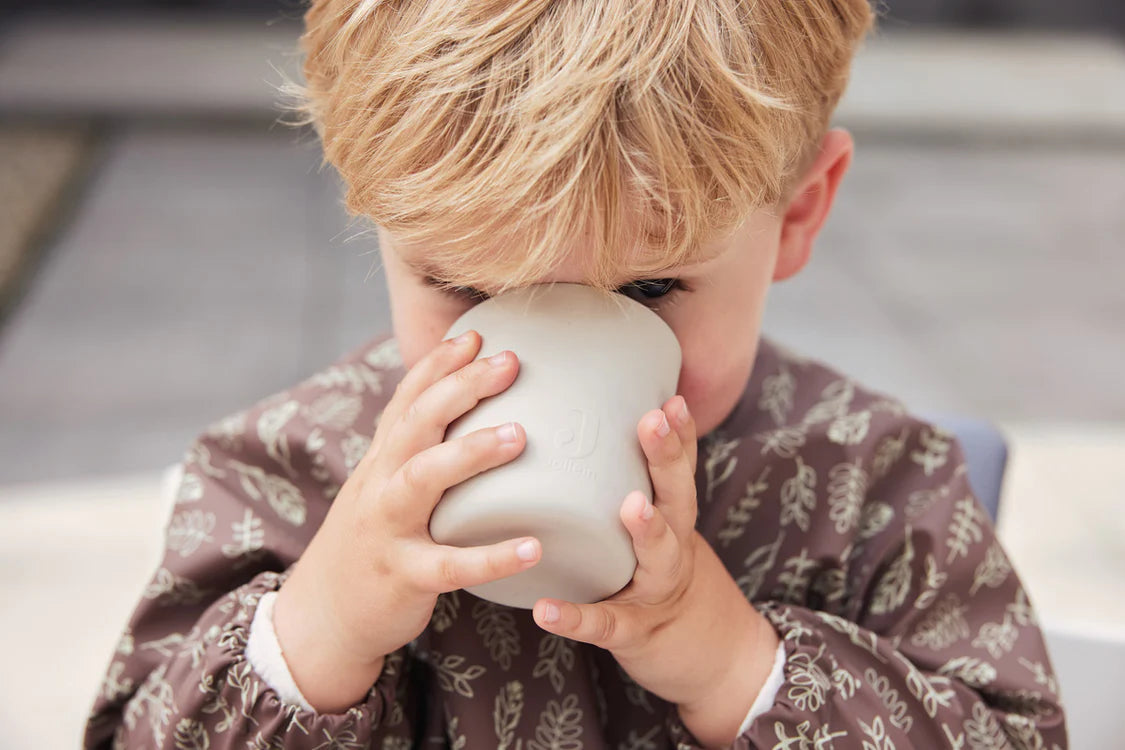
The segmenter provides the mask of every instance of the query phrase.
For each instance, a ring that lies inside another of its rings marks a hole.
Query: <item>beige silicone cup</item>
[[[474,329],[483,337],[479,358],[510,349],[520,359],[519,373],[510,388],[483,401],[448,426],[446,442],[479,429],[514,421],[523,425],[528,439],[520,456],[447,489],[431,516],[429,530],[435,542],[463,547],[490,544],[521,536],[538,537],[544,550],[538,564],[518,574],[466,589],[478,597],[509,606],[531,608],[541,596],[582,603],[598,602],[625,587],[637,567],[631,539],[618,514],[627,493],[640,488],[652,497],[647,462],[637,436],[639,418],[674,396],[681,364],[681,349],[673,332],[655,312],[628,297],[579,284],[557,283],[529,286],[488,299],[469,310],[452,325],[446,338]]]

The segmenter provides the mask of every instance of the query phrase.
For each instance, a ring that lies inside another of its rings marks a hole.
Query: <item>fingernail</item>
[[[506,352],[502,352],[488,358],[489,363],[494,366],[499,366],[504,364],[507,358],[506,356]]]
[[[558,608],[555,604],[548,603],[544,609],[544,620],[549,623],[556,622],[559,618],[560,613]]]
[[[654,516],[654,506],[647,496],[645,496],[645,505],[642,510],[641,515],[642,520],[648,521]]]
[[[655,432],[661,437],[664,437],[668,435],[670,431],[670,427],[666,416],[662,410],[661,413],[661,420]]]
[[[681,421],[686,423],[690,417],[689,413],[686,400],[681,395],[681,400],[680,417]]]
[[[518,545],[516,549],[517,555],[522,561],[530,561],[535,559],[536,555],[536,546],[534,541],[530,540],[526,540]]]
[[[507,443],[517,442],[518,438],[518,434],[514,422],[509,422],[498,428],[498,434],[502,442]]]
[[[471,332],[466,332],[453,339],[452,343],[457,346],[465,344],[469,342],[471,338]]]

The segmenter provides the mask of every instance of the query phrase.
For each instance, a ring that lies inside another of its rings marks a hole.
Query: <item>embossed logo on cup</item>
[[[570,412],[572,419],[576,424],[576,431],[564,426],[554,433],[554,443],[556,447],[566,451],[569,458],[580,458],[590,455],[595,448],[598,430],[598,417],[584,410],[573,408]]]
[[[599,424],[598,417],[584,410],[572,409],[570,413],[574,429],[563,427],[555,431],[553,438],[554,446],[565,453],[565,457],[556,456],[549,459],[548,464],[552,469],[565,471],[583,476],[590,480],[596,480],[596,475],[586,462],[576,460],[590,455],[595,450]]]

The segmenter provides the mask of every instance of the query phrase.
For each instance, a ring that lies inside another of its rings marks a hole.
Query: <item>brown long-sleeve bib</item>
[[[866,390],[841,374],[762,340],[748,387],[722,425],[701,439],[697,476],[699,527],[744,593],[777,628],[786,648],[785,679],[773,706],[733,743],[735,748],[1065,748],[1065,726],[1056,682],[1032,608],[970,487],[959,447],[949,434],[907,415],[900,403]],[[341,714],[319,714],[283,702],[252,669],[243,652],[260,595],[279,587],[322,521],[339,488],[367,450],[382,411],[404,371],[394,339],[383,335],[293,387],[212,425],[185,455],[185,473],[166,533],[163,560],[145,589],[111,660],[86,727],[85,747],[254,748],[502,748],[506,750],[650,750],[699,747],[671,705],[632,682],[607,651],[543,632],[526,611],[489,603],[462,591],[440,596],[429,626],[415,642],[394,652],[364,701]]]

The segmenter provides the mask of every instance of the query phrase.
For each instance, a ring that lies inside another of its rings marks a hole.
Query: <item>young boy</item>
[[[802,269],[853,154],[848,133],[826,127],[872,14],[864,0],[569,0],[498,2],[320,0],[306,14],[305,108],[348,187],[348,207],[378,224],[395,328],[290,389],[213,425],[189,448],[161,565],[128,623],[92,710],[86,747],[267,748],[740,748],[1065,747],[1065,725],[1054,676],[1032,608],[969,485],[960,449],[949,434],[907,415],[901,404],[759,337],[767,286]],[[478,359],[479,334],[441,342],[450,323],[477,301],[521,285],[562,281],[614,290],[653,307],[676,333],[684,354],[677,395],[640,418],[636,435],[648,460],[654,491],[622,497],[621,520],[632,536],[639,564],[631,584],[608,600],[586,606],[542,598],[530,612],[485,602],[459,589],[522,571],[539,560],[539,540],[518,538],[468,550],[435,545],[426,530],[430,512],[446,488],[519,455],[530,437],[515,423],[442,442],[447,424],[518,377],[519,351]]]

